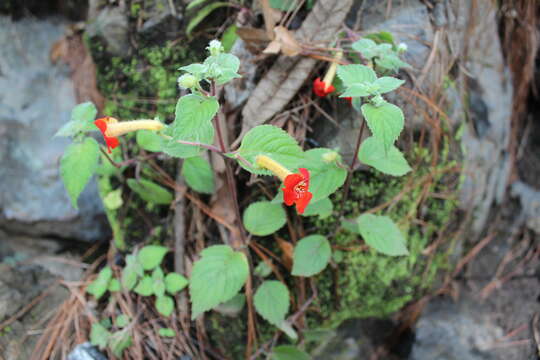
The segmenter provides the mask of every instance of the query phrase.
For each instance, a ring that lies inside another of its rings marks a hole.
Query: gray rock
[[[65,24],[58,20],[39,21],[30,19],[13,22],[8,17],[0,17],[0,41],[2,48],[0,55],[0,228],[35,235],[45,234],[67,238],[77,238],[90,241],[102,239],[105,233],[105,224],[96,224],[98,219],[104,219],[96,186],[93,182],[81,196],[79,212],[72,208],[59,175],[59,161],[69,140],[62,138],[52,138],[55,133],[70,117],[71,110],[75,104],[73,85],[67,67],[53,66],[48,58],[51,45],[63,35]]]
[[[88,342],[78,345],[72,350],[68,356],[67,360],[107,360],[106,356],[101,353],[97,348]]]
[[[529,229],[533,230],[536,234],[540,234],[540,191],[520,181],[514,182],[511,187],[511,195],[519,199],[522,207],[522,216],[525,223]]]
[[[107,43],[107,50],[116,55],[121,56],[126,56],[128,53],[130,48],[128,34],[129,32],[127,16],[124,7],[118,6],[120,7],[106,7],[96,12],[95,17],[89,19],[89,23],[86,29],[86,33],[91,37],[100,37]],[[95,10],[90,11],[93,14]]]
[[[174,2],[165,0],[155,0],[150,2],[150,5],[145,8],[143,12],[143,23],[138,32],[142,35],[159,41],[176,38],[183,32],[181,25],[183,17],[180,10],[175,7]]]
[[[416,325],[416,337],[409,360],[498,360],[502,360],[497,354],[491,351],[495,341],[503,337],[503,331],[492,319],[489,311],[484,311],[477,305],[470,301],[462,301],[456,304],[448,300],[441,300],[437,299],[429,304]]]

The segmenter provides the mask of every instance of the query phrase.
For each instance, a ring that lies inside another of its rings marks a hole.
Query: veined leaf
[[[381,77],[375,81],[375,84],[379,86],[379,93],[382,94],[393,91],[394,90],[400,87],[405,81],[392,77]]]
[[[166,291],[171,294],[174,295],[178,292],[183,289],[188,285],[188,281],[185,277],[180,274],[172,272],[166,275],[165,280]]]
[[[311,357],[306,353],[291,345],[282,345],[274,348],[272,354],[272,360],[311,360]]]
[[[402,110],[395,105],[385,102],[384,104],[378,107],[369,104],[365,104],[361,106],[362,113],[373,135],[378,138],[383,142],[385,150],[388,151],[398,137],[404,127],[404,118]]]
[[[230,246],[224,245],[216,245],[207,248],[201,252],[201,259],[195,262],[193,267],[189,286],[192,305],[192,319],[195,319],[200,314],[213,308],[219,304],[229,300],[237,294],[246,281],[249,273],[249,268],[247,260],[244,254],[233,250]]]
[[[214,174],[212,168],[207,160],[201,157],[192,157],[184,160],[182,168],[182,174],[188,186],[197,192],[210,194],[214,192]]]
[[[394,256],[407,255],[408,251],[405,244],[405,240],[400,230],[394,222],[387,216],[381,216],[370,214],[364,214],[357,218],[359,232],[368,245],[380,252],[387,255]]]
[[[281,204],[274,204],[268,201],[261,201],[250,204],[244,213],[243,218],[244,225],[249,232],[255,235],[262,236],[270,235],[285,225],[286,221],[286,214]]]
[[[372,136],[364,140],[360,148],[358,156],[359,160],[365,164],[371,166],[384,173],[395,176],[401,176],[409,172],[411,169],[404,156],[393,144],[388,151],[385,149],[384,144],[380,139]]]
[[[138,145],[142,148],[148,151],[157,152],[163,151],[162,150],[164,139],[154,131],[148,130],[138,130],[136,136],[136,140]]]
[[[205,75],[210,78],[215,79],[217,84],[220,85],[224,84],[231,80],[240,76],[237,72],[240,66],[240,60],[234,55],[225,53],[221,53],[220,55],[210,56],[205,60],[204,65],[208,69]]]
[[[331,248],[327,239],[321,235],[310,235],[300,240],[295,247],[293,257],[293,264],[292,275],[309,277],[319,273],[327,266],[331,256]]]
[[[62,126],[54,136],[73,136],[79,133],[89,131],[98,130],[96,126],[93,123],[97,114],[97,110],[93,103],[89,102],[85,102],[77,105],[73,108],[71,115],[71,120]]]
[[[331,215],[333,211],[333,204],[329,198],[324,198],[320,200],[315,202],[310,202],[306,208],[302,216],[319,216],[319,219],[324,219]]]
[[[309,191],[313,193],[312,202],[316,202],[324,198],[326,198],[343,185],[347,175],[347,170],[337,165],[337,163],[342,158],[337,154],[336,160],[328,162],[324,160],[324,155],[334,151],[333,150],[322,148],[317,148],[306,151],[303,164],[310,171],[310,180]]]
[[[303,159],[303,154],[302,150],[296,141],[288,134],[280,128],[270,125],[261,125],[255,127],[246,133],[239,148],[238,153],[255,167],[249,167],[241,161],[238,163],[247,170],[255,174],[270,175],[270,171],[260,168],[255,165],[255,158],[259,155],[265,155],[276,161],[292,171],[297,168]]]
[[[149,276],[144,276],[139,282],[136,287],[135,286],[134,292],[142,296],[149,296],[153,295],[153,282],[151,277]]]
[[[86,292],[93,295],[98,301],[105,293],[108,289],[110,281],[112,277],[112,271],[110,267],[106,265],[99,273],[96,279],[86,288]]]
[[[147,245],[138,252],[137,257],[139,262],[142,266],[144,270],[152,270],[159,266],[161,263],[168,250],[166,247],[155,245]]]
[[[72,207],[78,209],[77,199],[95,172],[98,166],[99,156],[99,144],[92,138],[88,137],[82,142],[74,142],[67,147],[60,163],[60,172],[66,189],[71,200]]]
[[[273,325],[279,326],[284,320],[286,315],[289,310],[289,292],[286,286],[279,281],[273,280],[264,281],[257,290],[254,296],[254,302],[255,308],[260,315]]]
[[[337,71],[338,76],[346,87],[349,87],[353,85],[357,85],[365,83],[370,84],[376,81],[377,79],[376,73],[369,67],[364,65],[356,64],[352,64],[350,65],[342,65],[338,66]]]
[[[139,179],[138,181],[135,179],[128,179],[127,182],[128,187],[135,192],[144,200],[151,203],[163,205],[169,205],[173,200],[173,195],[167,190],[161,186],[151,181],[144,179]]]
[[[160,296],[156,297],[155,306],[157,311],[162,315],[166,317],[169,317],[172,313],[174,309],[174,303],[173,298],[167,295],[162,295],[164,296]]]

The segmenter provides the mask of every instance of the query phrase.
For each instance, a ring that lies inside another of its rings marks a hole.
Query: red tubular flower
[[[119,140],[115,137],[110,137],[106,135],[108,125],[112,118],[108,117],[103,117],[105,118],[100,118],[94,121],[94,123],[98,128],[101,132],[107,145],[108,151],[109,153],[113,152],[110,150],[116,148],[119,144]]]
[[[282,188],[284,196],[284,203],[289,206],[296,204],[296,209],[299,214],[303,214],[305,209],[309,203],[313,196],[313,194],[309,192],[309,181],[310,175],[308,170],[304,168],[299,168],[299,174],[295,173],[289,175],[285,178],[284,183],[285,187]]]
[[[320,79],[321,78],[317,78],[314,80],[313,87],[313,91],[316,95],[320,97],[324,97],[329,94],[335,91],[335,87],[331,84],[328,84]]]

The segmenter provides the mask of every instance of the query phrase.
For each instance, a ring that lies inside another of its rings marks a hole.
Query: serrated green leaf
[[[112,275],[112,270],[109,266],[105,266],[99,273],[96,279],[86,288],[86,292],[92,295],[98,300],[107,292]]]
[[[214,137],[214,129],[212,121],[219,108],[219,104],[215,98],[191,94],[181,97],[177,102],[175,114],[175,121],[167,128],[166,133],[172,137],[172,139],[164,143],[163,151],[172,156],[186,158],[199,155],[203,149],[199,146],[180,144],[176,141],[178,140],[204,144],[212,144]]]
[[[178,292],[185,288],[188,284],[188,280],[183,276],[180,274],[173,272],[166,275],[165,280],[166,291],[171,294],[174,295]]]
[[[405,81],[392,77],[381,77],[375,81],[375,84],[379,86],[379,93],[382,94],[393,91],[394,90],[400,87]]]
[[[169,317],[172,313],[174,309],[174,303],[173,298],[167,295],[165,295],[156,298],[155,306],[157,311],[162,315],[166,317]]]
[[[365,164],[371,166],[384,173],[395,176],[401,176],[411,171],[411,169],[403,154],[396,147],[392,145],[389,150],[386,150],[382,141],[377,138],[372,136],[364,140],[360,148],[358,156],[359,160]]]
[[[383,254],[394,256],[407,255],[408,251],[405,244],[405,240],[400,230],[394,222],[387,216],[381,216],[370,214],[362,214],[357,220],[359,232],[367,244]]]
[[[272,360],[311,360],[311,357],[306,353],[300,350],[293,346],[289,345],[282,345],[274,348],[272,354]]]
[[[154,294],[153,289],[153,282],[151,277],[149,276],[144,276],[139,282],[133,291],[142,296],[150,296]]]
[[[238,153],[256,167],[249,167],[241,161],[239,163],[243,168],[253,173],[263,175],[271,175],[270,171],[255,166],[255,158],[259,155],[265,155],[291,170],[296,169],[303,159],[303,154],[302,150],[296,141],[287,133],[280,128],[270,125],[261,125],[255,127],[246,133],[239,148]]]
[[[192,157],[184,160],[181,173],[189,187],[198,192],[210,194],[214,192],[215,187],[213,170],[210,164],[206,159],[199,157]]]
[[[333,211],[333,204],[329,198],[324,198],[320,200],[315,202],[310,202],[306,208],[302,216],[319,216],[319,219],[324,219],[331,215]]]
[[[137,283],[139,277],[142,277],[144,274],[144,270],[141,265],[137,258],[133,255],[128,255],[126,258],[126,266],[123,268],[121,276],[121,281],[123,288],[129,291],[133,289]]]
[[[293,264],[292,275],[299,276],[306,276],[304,277],[312,276],[322,271],[327,265],[331,256],[331,249],[330,244],[324,236],[320,235],[310,235],[300,240],[295,247],[293,255]]]
[[[197,77],[198,78],[204,78],[203,74],[204,74],[208,71],[208,67],[206,65],[198,63],[194,63],[186,66],[181,67],[178,69],[189,73]]]
[[[326,162],[323,156],[329,152],[333,152],[333,150],[322,148],[317,148],[306,151],[303,164],[310,171],[310,179],[309,190],[313,195],[312,202],[316,202],[324,198],[326,198],[343,185],[347,175],[347,170],[337,165],[341,158],[338,154],[336,161]]]
[[[120,282],[118,279],[114,278],[112,278],[109,283],[108,290],[108,291],[113,292],[117,292],[121,290],[121,287]]]
[[[171,338],[176,336],[176,332],[172,329],[168,328],[162,328],[158,330],[158,334],[163,337],[171,337]]]
[[[244,225],[249,232],[255,235],[262,236],[270,235],[285,225],[286,221],[286,214],[281,204],[274,204],[268,201],[261,201],[250,204],[243,214],[243,219]]]
[[[411,65],[401,60],[397,54],[390,50],[379,57],[375,61],[376,66],[383,69],[388,70],[397,71],[401,68],[412,68]]]
[[[376,81],[377,79],[376,73],[369,67],[364,65],[356,64],[352,64],[350,65],[342,65],[338,66],[337,71],[338,76],[346,87],[350,87],[353,85],[370,84]],[[361,96],[367,96],[365,95],[358,95]]]
[[[158,297],[161,297],[165,295],[165,291],[166,289],[164,281],[164,274],[160,267],[157,267],[153,270],[152,275],[152,290],[154,294]]]
[[[221,303],[227,301],[237,294],[246,281],[249,273],[248,263],[245,255],[241,252],[234,251],[230,246],[224,245],[216,245],[207,248],[201,252],[201,259],[195,262],[192,272],[189,286],[192,305],[192,320],[202,313],[211,309]]]
[[[232,24],[225,30],[222,36],[221,41],[223,47],[225,52],[228,53],[232,48],[234,44],[239,37],[237,33],[236,34],[237,28],[238,28],[236,24]]]
[[[135,192],[144,200],[150,203],[158,204],[163,205],[169,205],[174,199],[172,194],[167,190],[161,186],[149,180],[143,179],[135,180],[137,179],[128,179],[127,182],[128,187]]]
[[[60,167],[60,172],[66,189],[71,200],[72,206],[77,209],[77,199],[95,172],[98,166],[99,156],[99,144],[92,138],[88,137],[82,142],[74,142],[67,147],[61,160]]]
[[[208,70],[206,73],[207,77],[215,79],[217,84],[220,85],[224,84],[231,80],[241,76],[237,73],[240,66],[240,60],[235,56],[231,54],[222,53],[214,56],[210,56],[205,60],[204,65],[207,66]]]
[[[54,136],[73,136],[83,132],[98,130],[96,126],[93,123],[94,120],[97,113],[97,110],[93,103],[89,102],[87,102],[76,105],[72,111],[71,116],[71,120],[62,126]]]
[[[372,94],[369,88],[366,84],[354,84],[350,86],[339,96],[342,97],[354,97],[352,98],[359,97],[363,97],[368,96]]]
[[[279,281],[274,280],[270,280],[262,283],[257,290],[254,296],[254,303],[256,311],[265,319],[272,324],[278,326],[283,322],[289,310],[289,292],[286,286]]]
[[[162,151],[164,139],[158,134],[154,131],[148,130],[139,130],[136,134],[136,139],[137,143],[142,149],[153,152],[158,152]]]
[[[123,351],[132,345],[132,338],[127,329],[125,330],[121,330],[112,334],[109,338],[108,344],[113,354],[117,358],[121,358]]]
[[[362,113],[374,137],[378,138],[383,142],[385,150],[388,151],[394,143],[403,129],[404,125],[404,118],[402,110],[395,105],[388,103],[384,103],[382,106],[376,107],[370,104],[365,104],[361,106]]]
[[[108,341],[111,334],[110,333],[103,325],[98,322],[94,322],[96,323],[92,323],[92,326],[90,334],[90,341],[92,345],[96,346],[100,349],[102,350],[106,348],[107,346]]]
[[[357,41],[351,45],[353,49],[361,53],[363,57],[369,60],[373,58],[378,55],[379,51],[378,46],[373,40],[365,38],[364,38]]]
[[[116,319],[116,324],[117,326],[122,328],[128,325],[130,321],[128,316],[124,314],[120,314]]]
[[[207,5],[198,11],[196,15],[189,22],[186,28],[186,35],[190,35],[194,28],[202,21],[213,11],[221,7],[232,6],[232,3],[222,2],[216,2]]]
[[[149,245],[142,248],[139,252],[137,256],[139,262],[142,266],[144,270],[152,270],[161,264],[162,261],[168,250],[166,247],[155,245]]]

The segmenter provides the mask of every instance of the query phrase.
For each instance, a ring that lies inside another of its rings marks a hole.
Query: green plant
[[[239,77],[239,59],[225,52],[221,42],[213,40],[208,47],[210,55],[203,62],[181,67],[182,74],[178,79],[178,85],[189,92],[177,101],[174,121],[167,125],[156,118],[121,121],[109,116],[95,120],[96,112],[92,104],[81,104],[74,109],[71,121],[59,130],[57,136],[68,136],[74,139],[61,161],[62,177],[74,207],[80,194],[94,173],[101,175],[121,172],[124,167],[153,157],[122,159],[120,136],[136,132],[135,140],[138,147],[154,154],[163,154],[183,160],[181,174],[190,188],[203,194],[211,194],[215,190],[213,169],[204,154],[210,150],[224,159],[228,190],[233,204],[238,237],[229,244],[208,246],[199,254],[200,258],[194,262],[189,281],[180,274],[165,271],[161,264],[168,248],[157,245],[145,246],[129,255],[119,277],[106,265],[86,290],[98,300],[108,292],[124,291],[136,296],[152,297],[157,313],[168,318],[175,309],[174,296],[189,284],[192,321],[205,312],[220,306],[240,304],[239,292],[246,285],[246,300],[266,320],[294,340],[298,337],[291,317],[287,318],[290,306],[290,291],[285,283],[275,280],[264,280],[251,295],[252,286],[246,230],[253,236],[267,236],[278,232],[288,221],[287,211],[280,205],[295,206],[298,215],[326,218],[332,215],[334,207],[330,197],[344,185],[342,198],[344,204],[348,195],[351,176],[358,160],[386,174],[401,177],[412,170],[395,143],[404,126],[404,117],[400,108],[387,102],[382,96],[402,86],[403,81],[391,76],[378,76],[371,66],[392,63],[395,67],[405,65],[394,60],[388,47],[362,45],[361,54],[371,62],[367,64],[338,65],[333,63],[323,81],[318,81],[320,97],[332,92],[330,86],[336,72],[344,87],[341,97],[349,97],[362,118],[354,160],[347,167],[337,150],[322,148],[303,150],[295,139],[278,127],[267,125],[255,126],[244,135],[237,149],[232,150],[226,145],[218,117],[221,108],[216,96],[217,88]],[[352,222],[348,220],[343,222],[342,230],[361,235],[367,245],[385,255],[396,256],[408,254],[405,237],[399,227],[387,215],[363,214]],[[314,277],[327,267],[333,256],[338,259],[340,253],[332,253],[331,239],[316,230],[298,241],[291,253],[291,275],[299,278]],[[235,164],[253,175],[269,175],[277,177],[283,184],[272,201],[258,201],[247,206],[242,217],[236,190],[236,180],[233,170]],[[124,179],[127,187],[149,206],[171,205],[174,194],[156,182],[159,178],[147,170],[134,178]],[[131,343],[128,322],[124,317],[112,325],[93,323],[91,341],[102,348],[109,347],[113,353],[120,354]],[[109,183],[100,183],[106,209],[113,210],[123,207],[122,192]],[[299,350],[292,350],[285,346],[274,349],[274,358],[281,359]],[[100,130],[106,143],[106,150],[87,133]],[[264,261],[270,272],[259,263],[257,273],[270,275],[272,268]],[[362,142],[362,133],[366,123],[373,135]],[[159,331],[162,337],[175,336],[166,327]],[[117,247],[124,251],[127,245],[122,241],[115,241]]]

